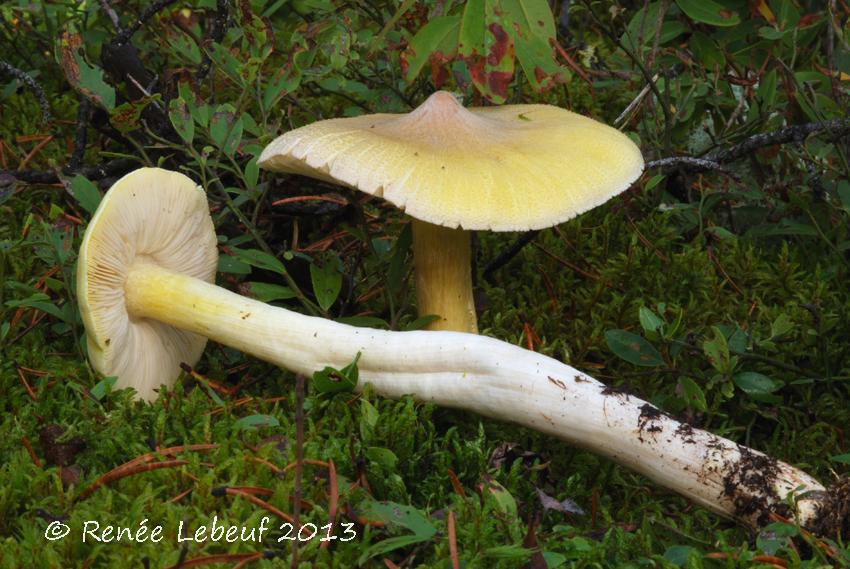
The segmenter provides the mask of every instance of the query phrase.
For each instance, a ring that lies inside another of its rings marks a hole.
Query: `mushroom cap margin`
[[[644,162],[639,148],[622,132],[592,119],[551,105],[513,105],[465,109],[450,93],[438,92],[409,114],[379,114],[324,120],[285,133],[268,145],[258,160],[261,166],[270,170],[300,174],[343,185],[386,199],[412,216],[434,224],[474,230],[519,231],[549,227],[568,220],[604,202],[629,188],[643,171]]]
[[[203,189],[185,175],[158,168],[142,168],[127,174],[116,182],[105,195],[87,228],[81,245],[77,266],[77,289],[79,308],[87,334],[88,355],[93,367],[104,376],[117,376],[116,388],[133,387],[142,399],[153,400],[160,385],[171,385],[180,372],[179,363],[184,362],[194,366],[205,347],[206,338],[149,319],[132,317],[127,312],[124,300],[124,284],[133,263],[154,263],[164,268],[214,283],[218,256],[214,229]]]

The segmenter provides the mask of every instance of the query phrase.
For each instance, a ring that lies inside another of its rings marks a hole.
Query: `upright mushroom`
[[[581,115],[550,105],[513,105],[467,109],[451,94],[440,90],[409,114],[378,114],[321,121],[287,132],[266,147],[259,160],[260,166],[275,171],[307,175],[382,197],[413,217],[413,244],[419,314],[438,314],[441,318],[430,328],[477,333],[477,322],[471,287],[470,230],[521,231],[549,227],[575,217],[627,189],[643,171],[643,158],[637,146],[618,130]]]
[[[207,337],[297,373],[310,374],[327,366],[342,368],[359,354],[360,376],[380,394],[393,398],[412,393],[416,398],[523,425],[602,454],[719,513],[752,524],[762,523],[771,511],[796,514],[802,524],[823,532],[847,531],[846,516],[850,485],[831,495],[807,473],[735,443],[681,423],[638,398],[610,391],[596,380],[556,360],[495,339],[467,333],[422,331],[396,332],[358,328],[264,304],[211,284],[216,263],[215,235],[201,188],[183,175],[149,167],[126,175],[111,188],[86,230],[78,262],[78,292],[92,366],[105,375],[118,376],[117,387],[134,387],[144,399],[152,399],[159,384],[171,384],[180,373],[180,362],[195,363]],[[784,501],[790,496],[797,498],[790,511]]]

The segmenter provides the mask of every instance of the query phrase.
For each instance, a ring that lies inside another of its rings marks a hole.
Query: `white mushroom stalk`
[[[835,515],[830,495],[818,481],[795,467],[678,421],[636,397],[613,391],[589,376],[554,359],[495,339],[467,333],[440,331],[396,332],[354,327],[264,304],[223,289],[179,267],[196,265],[190,252],[205,260],[210,237],[188,246],[212,228],[208,215],[191,217],[191,228],[183,217],[204,198],[188,177],[155,169],[132,172],[114,185],[86,232],[79,267],[81,308],[87,328],[90,356],[101,373],[119,375],[119,385],[138,387],[145,398],[153,398],[153,386],[174,381],[182,358],[192,365],[199,354],[192,338],[209,338],[296,373],[309,375],[328,366],[342,369],[359,354],[360,387],[369,382],[378,394],[395,399],[405,395],[528,427],[605,456],[722,515],[755,525],[765,522],[772,511],[795,517],[804,525],[816,528],[823,518]],[[131,213],[149,201],[163,206],[131,220]],[[126,253],[108,262],[104,254],[114,255],[117,247]],[[791,495],[798,498],[790,510],[784,503]],[[181,354],[179,343],[190,346]]]

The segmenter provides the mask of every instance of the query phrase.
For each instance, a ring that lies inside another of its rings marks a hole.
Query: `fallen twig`
[[[213,23],[212,29],[207,40],[203,43],[212,42],[220,42],[223,38],[227,30],[228,24],[228,0],[217,0],[216,14]],[[205,78],[210,70],[212,61],[207,50],[203,50],[202,60],[197,73],[196,77],[199,82]]]
[[[145,22],[163,8],[174,2],[176,0],[156,0],[146,7],[134,23],[117,34],[111,44],[118,46],[126,44]]]
[[[646,162],[646,168],[660,168],[686,166],[688,170],[694,172],[711,170],[720,171],[725,171],[723,165],[737,160],[744,157],[761,148],[793,142],[798,144],[810,136],[826,133],[840,139],[850,134],[850,118],[843,118],[788,126],[769,132],[755,134],[728,148],[716,150],[702,157],[682,156],[676,156],[657,159]]]
[[[329,497],[328,516],[330,528],[328,534],[332,533],[338,509],[339,494],[338,483],[335,466],[333,460],[329,460]],[[328,547],[330,543],[330,540],[321,541],[320,549],[324,549]]]
[[[457,547],[456,528],[454,512],[450,510],[448,513],[447,528],[449,547],[451,563],[452,563],[452,569],[459,569],[460,565]]]
[[[128,171],[139,164],[136,160],[124,158],[120,158],[98,165],[84,167],[75,172],[70,169],[70,165],[62,170],[64,174],[78,173],[93,181],[122,174]],[[32,184],[52,184],[59,183],[60,180],[56,172],[29,170],[0,170],[0,175],[9,175],[19,181]]]
[[[8,74],[13,76],[20,81],[27,85],[34,93],[38,99],[41,113],[42,122],[46,124],[52,122],[53,118],[44,90],[35,80],[35,79],[25,72],[0,59],[0,70],[4,71]]]
[[[271,504],[257,497],[250,491],[237,487],[221,487],[212,490],[212,495],[217,496],[230,495],[240,497],[253,504],[262,508],[283,520],[293,525],[296,529],[300,529],[300,524],[296,518],[280,510]],[[300,505],[300,502],[296,502],[296,511]]]
[[[850,133],[850,118],[845,118],[788,126],[774,131],[752,135],[743,141],[727,149],[713,152],[705,157],[709,160],[719,163],[731,162],[749,154],[759,148],[792,142],[801,142],[811,135],[827,132],[837,137],[842,137]]]
[[[100,487],[129,476],[154,470],[166,468],[171,468],[190,464],[185,460],[169,460],[167,461],[157,462],[137,465],[131,468],[115,469],[100,477],[77,497],[77,501],[81,501],[86,499]]]

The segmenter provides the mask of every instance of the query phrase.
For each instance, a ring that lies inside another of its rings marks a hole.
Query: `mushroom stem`
[[[412,218],[413,245],[418,312],[421,316],[433,314],[439,315],[440,319],[426,327],[430,330],[446,330],[478,334],[477,320],[472,289],[470,235],[468,231],[440,226]]]
[[[353,327],[263,304],[203,281],[139,261],[131,267],[124,288],[127,311],[133,319],[150,318],[210,338],[297,373],[310,374],[327,366],[343,368],[360,352],[359,375],[381,395],[395,399],[409,393],[419,399],[522,425],[603,455],[720,514],[754,525],[764,523],[772,511],[796,516],[802,524],[817,527],[829,498],[822,485],[803,471],[728,440],[681,423],[638,398],[611,390],[596,380],[556,360],[492,338],[457,332],[395,332]],[[795,512],[786,508],[785,500],[792,494],[797,498]]]

